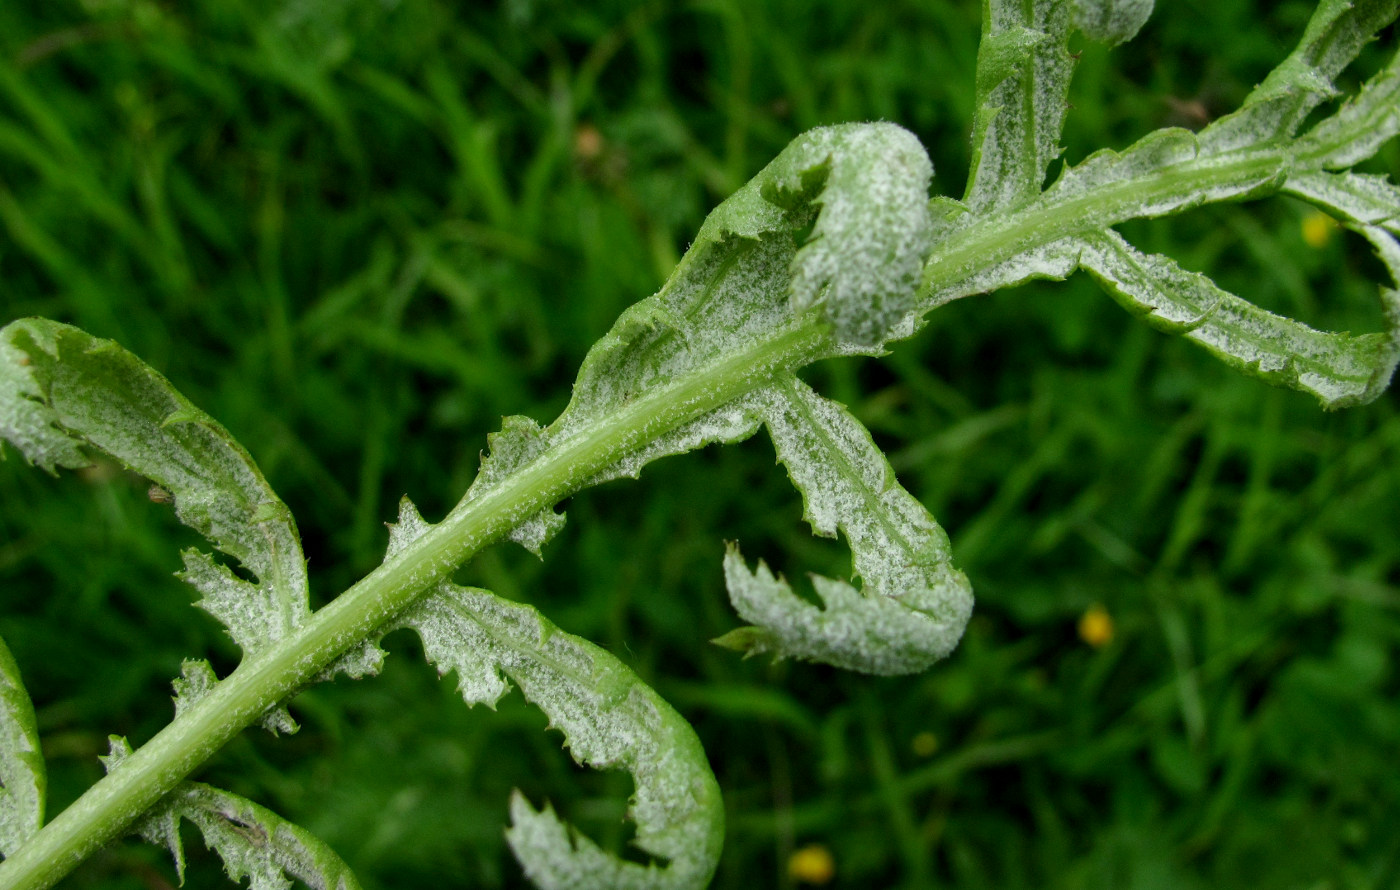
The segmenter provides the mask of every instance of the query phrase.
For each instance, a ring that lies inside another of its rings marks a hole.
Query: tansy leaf
[[[242,625],[234,637],[276,639],[298,625],[307,615],[305,566],[294,521],[285,505],[277,498],[244,448],[219,424],[178,393],[165,378],[116,343],[92,337],[77,328],[42,319],[22,319],[0,329],[6,383],[0,390],[0,433],[32,461],[46,468],[83,465],[79,445],[99,449],[171,494],[176,515],[257,577],[257,584],[245,584],[241,606],[222,604],[220,618]]]
[[[1230,143],[1238,143],[1246,137],[1253,144],[1265,143],[1273,138],[1291,138],[1313,109],[1337,93],[1333,80],[1396,14],[1400,7],[1396,0],[1322,0],[1315,11],[1298,46],[1246,99],[1240,111],[1213,124],[1206,131],[1207,138],[1215,138],[1215,133],[1230,131]]]

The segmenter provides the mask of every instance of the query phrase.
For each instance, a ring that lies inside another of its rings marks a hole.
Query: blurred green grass
[[[807,535],[798,501],[763,439],[654,464],[639,482],[611,484],[571,499],[569,524],[540,561],[505,546],[485,553],[462,578],[537,604],[560,625],[614,650],[696,724],[727,797],[731,826],[716,887],[793,887],[786,860],[805,843],[830,848],[839,887],[1385,888],[1400,884],[1400,684],[1394,658],[1400,638],[1400,398],[1328,416],[1303,397],[1239,378],[1198,351],[1139,326],[1082,279],[955,303],[886,360],[822,364],[806,376],[824,392],[847,401],[887,449],[903,481],[942,520],[979,595],[977,616],[956,655],[922,677],[877,680],[810,666],[741,661],[705,642],[733,626],[718,567],[726,537],[792,575],[849,571],[843,547]],[[147,0],[30,0],[0,7],[0,318],[45,314],[118,340],[153,364],[247,444],[303,529],[317,598],[329,598],[379,562],[397,497],[407,492],[431,519],[457,500],[503,413],[548,420],[564,406],[577,362],[623,308],[658,287],[707,212],[801,131],[824,122],[884,118],[913,128],[931,151],[937,191],[959,195],[966,172],[978,12],[973,3],[632,3],[211,0],[187,7]],[[284,740],[249,731],[209,764],[203,778],[259,800],[335,845],[371,888],[522,885],[501,836],[509,787],[549,799],[600,842],[625,845],[626,776],[578,771],[517,696],[494,713],[468,710],[401,633],[381,678],[312,689],[293,705],[304,730]],[[225,671],[237,652],[172,574],[190,537],[138,482],[107,466],[55,480],[11,460],[0,464],[0,626],[36,700],[52,775],[53,813],[94,780],[109,731],[142,741],[169,719],[168,684],[185,656],[207,654]],[[1067,158],[1229,110],[1290,49],[1311,4],[1191,0],[1163,6],[1137,41],[1113,52],[1085,45],[1066,140]],[[1303,240],[1304,207],[1279,199],[1128,227],[1129,236],[1272,308],[1333,329],[1375,329],[1374,267],[1363,245],[1336,232],[1319,248]],[[95,857],[64,886],[110,889],[167,887],[174,875],[157,850],[127,845]],[[1114,639],[1098,649],[1078,639],[1075,622],[1096,602],[1113,618]],[[217,865],[192,837],[190,888],[225,886]],[[1375,169],[1400,170],[1393,145]],[[1360,64],[1374,70],[1392,35]]]

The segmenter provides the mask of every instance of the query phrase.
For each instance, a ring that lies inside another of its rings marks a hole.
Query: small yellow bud
[[[1098,649],[1112,641],[1114,631],[1113,621],[1107,610],[1098,604],[1094,604],[1086,610],[1080,618],[1078,624],[1078,632],[1081,640]]]
[[[788,875],[795,881],[808,884],[821,885],[829,883],[834,876],[834,860],[830,851],[823,845],[813,843],[796,850],[790,857],[788,863]]]
[[[938,740],[935,734],[930,731],[921,731],[914,736],[911,742],[911,748],[916,755],[922,757],[927,757],[932,755],[937,751],[938,745]]]
[[[1321,249],[1328,244],[1337,225],[1334,219],[1326,214],[1319,211],[1310,212],[1302,221],[1301,226],[1303,240],[1311,247],[1315,249]]]

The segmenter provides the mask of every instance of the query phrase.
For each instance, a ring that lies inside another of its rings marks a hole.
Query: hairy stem
[[[1136,209],[1181,194],[1198,194],[1205,189],[1226,189],[1233,185],[1273,178],[1286,171],[1289,163],[1282,150],[1252,150],[1225,164],[1218,157],[1181,163],[1115,182],[1091,193],[1062,201],[1040,200],[1012,214],[987,216],[937,243],[924,271],[921,297],[926,297],[974,276],[979,271],[1065,237],[1101,229],[1144,215]]]

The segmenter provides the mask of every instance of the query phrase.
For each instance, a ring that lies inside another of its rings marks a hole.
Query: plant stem
[[[588,432],[546,452],[482,496],[461,504],[443,521],[317,612],[291,636],[247,660],[142,747],[135,751],[0,866],[0,886],[10,890],[43,890],[54,885],[93,852],[125,831],[141,816],[237,734],[313,680],[346,651],[369,638],[478,551],[503,536],[524,519],[558,502],[629,451],[762,385],[774,375],[805,364],[830,341],[824,327],[811,315],[776,335],[648,394]]]
[[[988,268],[1064,238],[1103,229],[1130,219],[1145,217],[1140,208],[1161,200],[1213,190],[1227,191],[1237,185],[1277,179],[1271,191],[1281,185],[1281,176],[1289,167],[1283,151],[1255,149],[1226,160],[1216,157],[1184,162],[1109,184],[1092,192],[1062,201],[1038,200],[1017,211],[980,218],[975,224],[955,231],[936,245],[924,269],[921,299],[935,298],[935,302],[923,306],[924,312],[944,302],[936,295]],[[1180,206],[1164,213],[1180,212]]]

